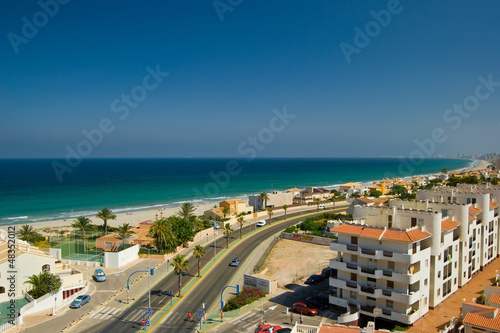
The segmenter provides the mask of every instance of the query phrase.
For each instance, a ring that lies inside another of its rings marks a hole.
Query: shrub
[[[228,300],[223,309],[223,311],[229,311],[237,309],[243,306],[251,303],[265,296],[264,292],[257,288],[249,287],[244,287],[242,291],[237,295]]]

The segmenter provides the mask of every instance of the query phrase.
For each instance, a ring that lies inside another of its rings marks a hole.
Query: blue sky
[[[0,6],[0,158],[23,157],[65,157],[70,149],[86,148],[87,157],[239,157],[239,145],[250,146],[249,136],[264,138],[257,153],[257,157],[282,156],[326,157],[362,156],[407,156],[420,147],[414,141],[428,142],[437,128],[447,138],[430,144],[427,154],[485,153],[498,150],[500,87],[480,88],[485,96],[466,116],[450,112],[444,120],[447,110],[475,95],[480,76],[500,83],[500,3],[488,0],[470,1],[277,1],[219,0],[218,13],[213,1],[68,1],[55,11],[54,0],[42,0],[55,15],[40,14],[42,7],[37,1],[3,1]],[[156,67],[169,74],[123,117],[110,106],[124,94],[144,91],[143,78]],[[367,34],[367,27],[372,28],[369,44],[358,47],[347,62],[340,44],[355,46],[356,28]],[[108,122],[106,132],[88,147],[83,132],[98,128],[103,119]],[[287,113],[295,116],[277,130],[269,130],[277,109],[282,112],[285,106]],[[388,24],[377,24],[373,13],[391,13]],[[37,33],[30,37],[26,23],[38,22]]]

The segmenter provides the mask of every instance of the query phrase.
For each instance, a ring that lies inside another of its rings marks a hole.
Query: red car
[[[266,333],[270,332],[270,328],[272,327],[273,329],[273,333],[277,331],[275,330],[282,329],[282,327],[278,325],[274,325],[266,324],[265,325],[261,325],[259,326],[255,329],[255,333]]]
[[[296,302],[298,303],[293,304],[292,309],[293,311],[304,314],[313,316],[317,315],[317,309],[316,309],[312,307],[308,304],[300,302]]]

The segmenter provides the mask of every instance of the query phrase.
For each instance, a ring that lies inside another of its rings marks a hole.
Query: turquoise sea
[[[182,202],[204,203],[221,201],[226,198],[245,197],[249,194],[295,187],[318,186],[330,188],[349,181],[368,182],[389,177],[405,177],[439,172],[444,168],[454,170],[472,166],[475,161],[456,159],[426,159],[413,164],[398,158],[267,158],[253,160],[217,158],[208,159],[180,158],[165,159],[88,159],[58,178],[52,166],[55,161],[64,164],[65,160],[41,159],[0,159],[0,225],[72,218],[83,215],[94,215],[96,211],[106,207],[117,213],[159,207],[179,206]]]

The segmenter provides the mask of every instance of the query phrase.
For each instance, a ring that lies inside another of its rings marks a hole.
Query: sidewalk
[[[488,265],[474,277],[462,288],[458,290],[448,298],[432,310],[418,320],[407,332],[416,333],[420,333],[437,332],[443,329],[445,325],[449,325],[452,317],[459,319],[464,297],[468,303],[483,293],[485,285],[491,285],[496,274],[495,270],[499,269],[500,263],[500,258],[497,258]]]

